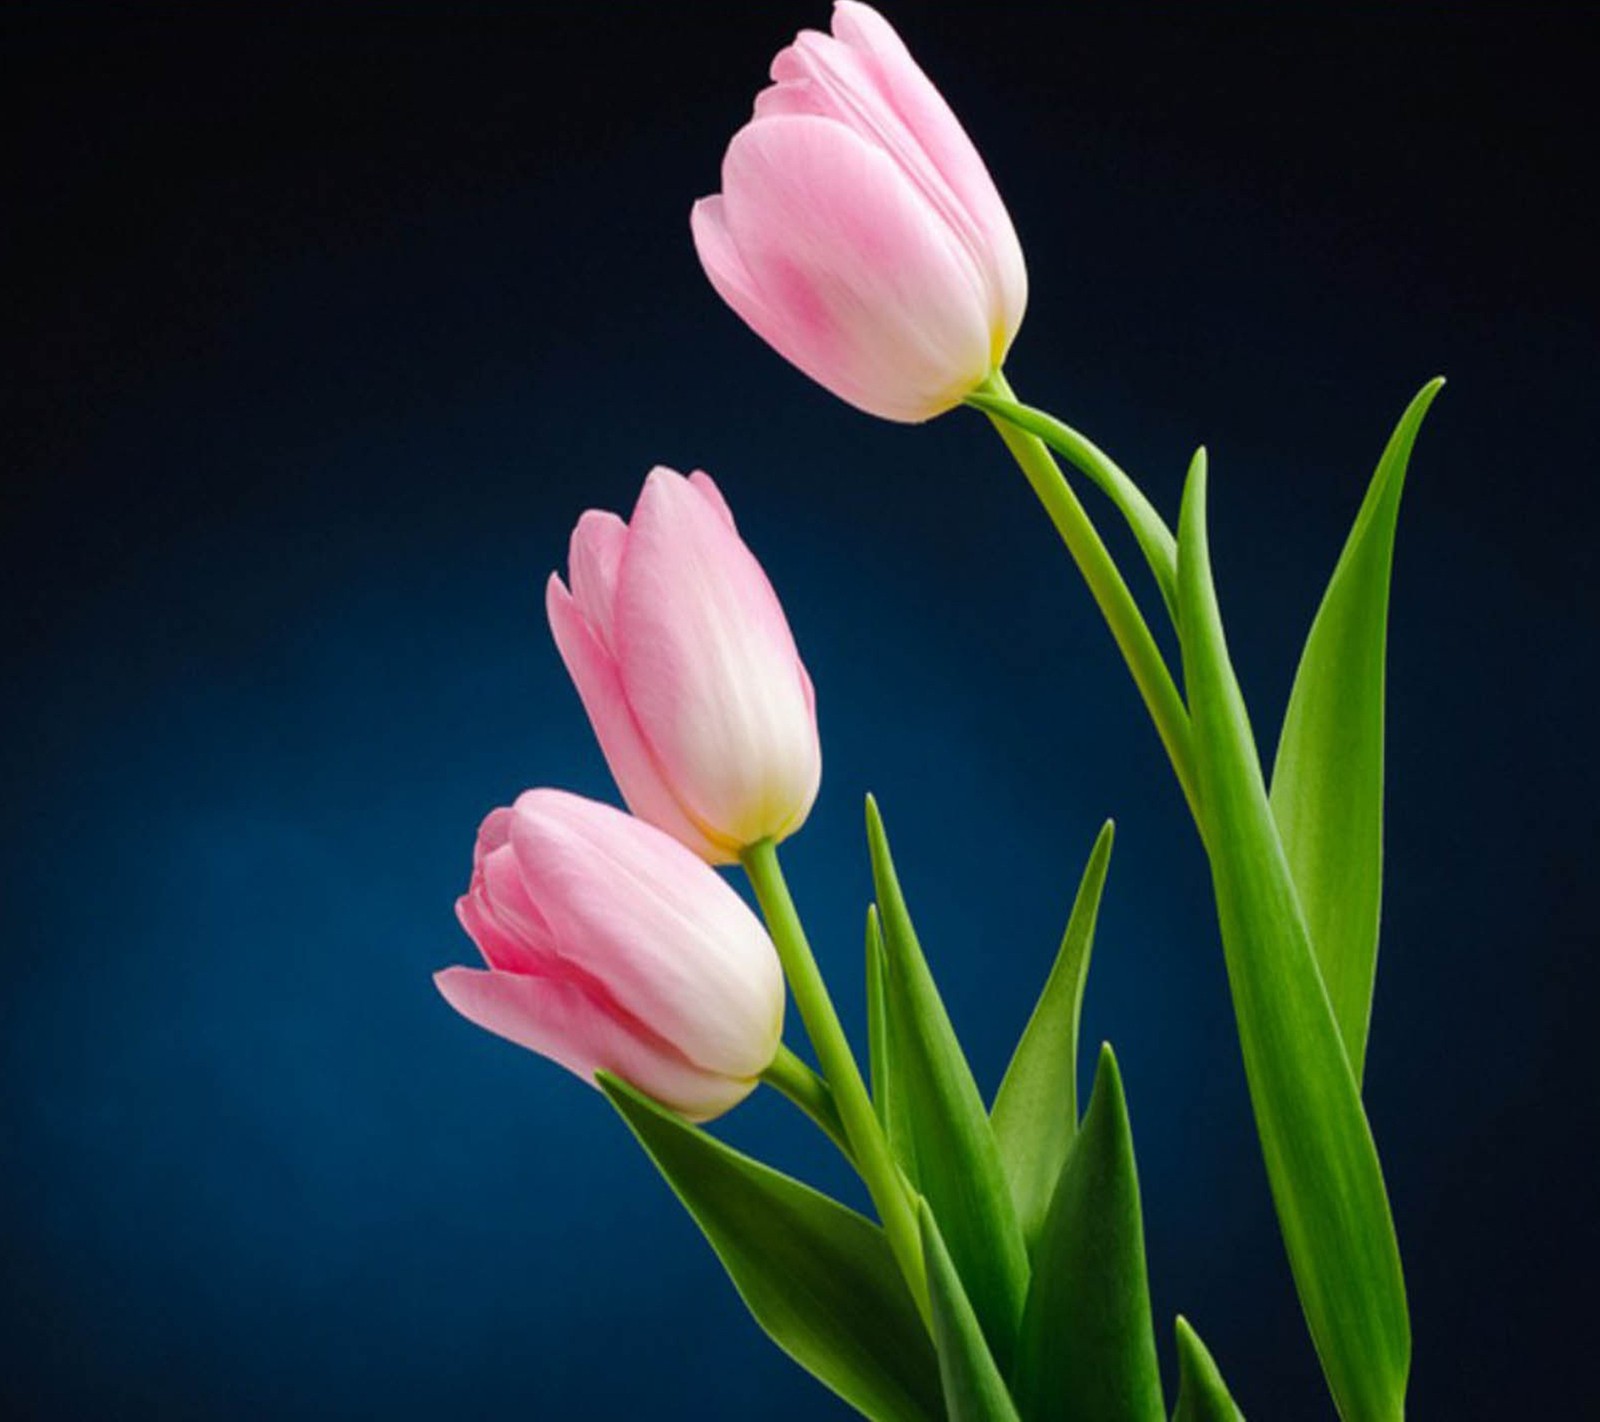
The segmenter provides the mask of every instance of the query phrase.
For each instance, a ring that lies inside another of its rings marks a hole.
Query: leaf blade
[[[1176,541],[1174,535],[1137,485],[1115,462],[1082,434],[1045,412],[989,391],[976,391],[966,396],[966,402],[1036,437],[1093,481],[1112,502],[1128,525],[1156,581],[1170,616],[1177,621],[1176,574]]]
[[[1211,575],[1204,516],[1206,474],[1203,450],[1191,468],[1179,525],[1180,630],[1206,833],[1229,981],[1258,1135],[1295,1284],[1330,1388],[1346,1422],[1395,1422],[1402,1416],[1411,1337],[1398,1246],[1373,1138],[1316,961],[1270,809],[1241,693],[1229,659]]]
[[[1243,1414],[1229,1393],[1221,1373],[1204,1344],[1185,1318],[1179,1315],[1175,1327],[1179,1359],[1180,1383],[1178,1403],[1173,1415],[1173,1422],[1244,1422]]]
[[[875,1112],[890,1144],[891,1152],[899,1159],[903,1129],[894,1097],[894,1057],[886,1006],[887,968],[881,930],[875,906],[868,908],[866,923],[866,996],[868,1027],[870,1093]]]
[[[609,1074],[599,1074],[602,1089],[711,1244],[753,1316],[780,1348],[858,1411],[881,1422],[935,1422],[944,1416],[935,1354],[881,1230],[861,1216],[816,1191],[732,1149]]]
[[[1098,913],[1113,844],[1114,826],[1108,819],[1098,834],[1084,869],[1058,953],[996,1095],[990,1116],[1029,1251],[1035,1248],[1054,1189],[1078,1126],[1077,1080],[1080,1016]]]
[[[1381,906],[1386,626],[1397,516],[1409,459],[1423,420],[1444,380],[1435,378],[1411,401],[1385,448],[1308,634],[1288,703],[1271,780],[1270,803],[1356,1082],[1362,1079],[1374,987]]]
[[[925,1196],[1000,1368],[1009,1368],[1028,1278],[1027,1252],[989,1118],[911,924],[875,802],[867,798],[868,837],[885,946],[887,1021],[894,1054],[891,1112],[902,1112],[905,1134],[902,1162],[917,1189]]]
[[[1025,1417],[1090,1417],[1099,1422],[1166,1422],[1148,1288],[1139,1191],[1126,1103],[1114,1054],[1107,1045],[1102,1049],[1090,1103],[1053,1197],[1028,1296],[1015,1376],[1015,1395]]]
[[[918,1210],[924,1256],[927,1262],[935,1339],[950,1422],[1019,1422],[1017,1412],[926,1201],[921,1201]]]

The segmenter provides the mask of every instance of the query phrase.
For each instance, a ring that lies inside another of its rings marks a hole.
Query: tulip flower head
[[[486,971],[453,966],[434,977],[441,994],[463,1016],[497,1035],[551,1058],[592,1083],[604,1068],[695,1121],[726,1112],[752,1090],[780,1045],[785,985],[775,949],[758,919],[721,877],[669,836],[617,809],[556,790],[539,789],[488,815],[478,833],[470,890],[457,902],[457,916],[489,965]]]
[[[803,30],[770,66],[774,84],[757,96],[753,118],[731,141],[722,167],[722,192],[696,202],[690,220],[697,253],[717,293],[768,343],[811,378],[866,412],[901,422],[920,422],[951,408],[999,368],[1021,323],[1027,296],[1026,268],[1014,228],[983,161],[949,107],[884,18],[867,5],[839,0],[830,34]]]
[[[780,604],[760,565],[738,534],[731,513],[710,477],[656,468],[648,476],[630,522],[600,510],[584,513],[572,534],[569,557],[570,589],[553,573],[547,587],[547,611],[555,640],[618,785],[634,814],[671,834],[712,864],[735,862],[742,848],[766,838],[781,840],[802,824],[818,791],[821,765],[813,692]]]

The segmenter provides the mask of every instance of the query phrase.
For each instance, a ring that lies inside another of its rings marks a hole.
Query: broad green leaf
[[[1103,1422],[1166,1422],[1148,1289],[1139,1191],[1126,1103],[1115,1058],[1108,1045],[1102,1046],[1093,1093],[1051,1202],[1029,1292],[1014,1379],[1014,1393],[1024,1416],[1031,1418],[1080,1418]]]
[[[1183,661],[1193,723],[1197,771],[1225,956],[1257,1131],[1293,1276],[1326,1378],[1345,1422],[1389,1422],[1402,1416],[1410,1352],[1410,1333],[1399,1253],[1376,1150],[1273,820],[1243,701],[1227,652],[1210,566],[1205,525],[1206,467],[1202,450],[1191,467],[1180,522],[1179,580]]]
[[[880,1422],[931,1422],[944,1416],[937,1359],[881,1229],[866,1219],[816,1191],[728,1147],[610,1075],[601,1072],[599,1084],[712,1245],[754,1317],[780,1348],[861,1413]]]
[[[1080,1015],[1097,916],[1112,847],[1114,827],[1108,819],[1098,835],[1082,877],[1057,957],[996,1095],[990,1117],[1029,1250],[1036,1247],[1050,1200],[1077,1127],[1077,1065]]]
[[[929,1204],[997,1363],[1004,1372],[1010,1363],[1028,1279],[1027,1254],[989,1118],[921,950],[902,895],[876,804],[868,797],[868,834],[885,951],[885,1009],[893,1051],[891,1113],[903,1111],[905,1137],[897,1143],[907,1175]]]
[[[1176,1330],[1180,1376],[1179,1396],[1172,1422],[1244,1422],[1244,1416],[1229,1393],[1219,1370],[1205,1346],[1188,1322],[1180,1315],[1176,1321]]]
[[[1018,1414],[928,1206],[923,1200],[918,1211],[924,1257],[927,1263],[935,1339],[950,1422],[1018,1422]]]
[[[1396,523],[1409,457],[1422,422],[1443,381],[1437,378],[1422,389],[1405,411],[1382,456],[1308,635],[1288,705],[1271,782],[1270,802],[1312,942],[1356,1080],[1361,1082],[1371,1010],[1379,935],[1382,859],[1386,623]]]
[[[985,390],[969,394],[966,402],[1038,438],[1094,482],[1114,504],[1128,524],[1157,583],[1170,614],[1176,621],[1176,546],[1173,534],[1133,480],[1108,456],[1083,435],[1047,413]]]

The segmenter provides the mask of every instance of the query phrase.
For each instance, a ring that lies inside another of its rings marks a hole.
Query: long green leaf
[[[1229,1393],[1221,1374],[1205,1345],[1181,1314],[1176,1321],[1180,1376],[1179,1396],[1172,1422],[1244,1422],[1244,1416]]]
[[[1134,536],[1157,583],[1170,614],[1176,620],[1176,546],[1173,534],[1133,480],[1108,456],[1083,435],[1047,413],[987,391],[970,393],[966,402],[1040,439],[1096,484],[1122,514]]]
[[[1100,831],[1087,862],[1055,962],[1002,1081],[990,1115],[1025,1238],[1031,1250],[1036,1246],[1054,1189],[1077,1128],[1077,1066],[1080,1016],[1098,911],[1112,848],[1114,825],[1108,820]]]
[[[780,1348],[861,1413],[880,1422],[934,1422],[944,1416],[936,1356],[881,1230],[863,1217],[810,1188],[726,1146],[617,1079],[602,1072],[600,1085],[716,1251],[751,1313]]]
[[[887,970],[881,933],[875,906],[871,906],[866,915],[865,953],[870,1095],[880,1124],[888,1131],[893,1055],[890,1043],[885,997]]]
[[[1410,1335],[1400,1258],[1376,1150],[1325,988],[1270,809],[1243,701],[1227,652],[1211,572],[1205,525],[1206,467],[1202,450],[1191,467],[1180,522],[1179,581],[1183,661],[1194,727],[1197,768],[1221,931],[1246,1074],[1271,1189],[1296,1286],[1330,1388],[1345,1422],[1389,1422],[1402,1416],[1410,1352]]]
[[[910,1179],[927,1199],[997,1363],[1004,1371],[1010,1364],[1028,1279],[1027,1254],[989,1118],[921,950],[902,895],[876,804],[868,797],[868,835],[885,948],[885,1008],[894,1055],[891,1111],[903,1110],[906,1129],[900,1157]]]
[[[1126,1103],[1115,1058],[1109,1045],[1102,1047],[1093,1093],[1054,1195],[1035,1264],[1018,1354],[1014,1392],[1023,1415],[1031,1419],[1081,1418],[1101,1422],[1166,1422],[1148,1289],[1139,1191]]]
[[[1270,802],[1322,974],[1358,1085],[1362,1078],[1374,986],[1381,900],[1386,627],[1396,523],[1410,453],[1426,412],[1444,381],[1435,379],[1408,406],[1383,453],[1307,638],[1289,701],[1271,782]]]
[[[927,1262],[935,1338],[950,1422],[1018,1422],[1017,1412],[928,1206],[923,1200],[918,1211],[924,1255]]]

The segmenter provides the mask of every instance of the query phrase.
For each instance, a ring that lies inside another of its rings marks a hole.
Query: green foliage
[[[1140,489],[1122,469],[1087,438],[1049,414],[988,391],[977,391],[968,396],[966,402],[1041,440],[1047,446],[1096,483],[1124,517],[1156,581],[1170,615],[1176,620],[1176,546],[1173,534]]]
[[[1422,422],[1443,381],[1436,379],[1423,388],[1405,411],[1382,456],[1308,635],[1288,705],[1271,782],[1270,803],[1320,968],[1358,1085],[1362,1079],[1378,951],[1382,865],[1386,622],[1397,516],[1410,453]]]
[[[1036,1246],[1051,1198],[1077,1128],[1077,1067],[1080,1015],[1097,917],[1112,848],[1114,826],[1108,820],[1098,835],[1082,877],[1057,957],[994,1100],[991,1119],[1023,1231],[1031,1251]]]
[[[881,1230],[865,1218],[806,1186],[726,1146],[612,1076],[602,1073],[598,1082],[713,1247],[754,1317],[779,1347],[861,1413],[880,1422],[935,1422],[945,1416],[936,1355]]]
[[[1030,1419],[1092,1419],[1096,1422],[1166,1422],[1148,1292],[1139,1191],[1129,1122],[1119,1071],[1109,1045],[1101,1053],[1092,1097],[1056,1188],[1036,1257],[1014,1377],[1014,1393],[1024,1416]]]
[[[997,1363],[1004,1372],[1010,1362],[1028,1280],[1027,1252],[989,1118],[913,930],[875,803],[868,797],[867,814],[873,873],[882,921],[885,970],[884,1015],[891,1044],[890,1140],[908,1177],[927,1200]],[[904,1135],[893,1125],[903,1111]]]
[[[1178,1402],[1172,1422],[1244,1422],[1244,1417],[1229,1393],[1220,1372],[1206,1347],[1186,1320],[1180,1314],[1175,1327],[1179,1359],[1180,1383]]]
[[[1205,525],[1206,468],[1203,450],[1190,469],[1180,522],[1178,572],[1181,638],[1208,852],[1245,1070],[1274,1202],[1299,1296],[1333,1396],[1346,1422],[1394,1422],[1402,1416],[1410,1353],[1410,1333],[1399,1254],[1378,1157],[1272,814],[1240,690],[1228,656],[1211,572]]]
[[[1017,1412],[927,1204],[923,1200],[918,1211],[924,1255],[927,1263],[934,1331],[950,1422],[1018,1422]]]

